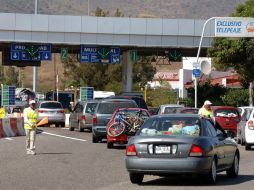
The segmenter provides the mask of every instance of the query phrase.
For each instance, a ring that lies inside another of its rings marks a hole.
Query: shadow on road
[[[142,182],[141,186],[206,186],[207,184],[203,178],[199,177],[189,176],[185,175],[187,176],[162,177],[154,180]],[[254,180],[254,175],[240,175],[236,178],[230,178],[225,175],[227,174],[219,174],[217,177],[217,181],[215,185],[212,186],[224,186],[235,185],[243,183]]]

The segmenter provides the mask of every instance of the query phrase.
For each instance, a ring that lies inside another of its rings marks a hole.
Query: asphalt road
[[[227,178],[225,173],[218,174],[217,184],[212,186],[208,186],[202,182],[202,179],[193,178],[189,176],[164,178],[155,176],[145,176],[144,180],[142,185],[133,185],[129,180],[128,174],[125,168],[124,157],[125,159],[125,146],[120,146],[114,149],[108,150],[105,143],[92,144],[91,133],[83,132],[81,133],[76,131],[72,132],[67,129],[53,128],[43,128],[43,133],[37,135],[37,156],[26,155],[25,148],[25,137],[18,137],[6,139],[0,139],[0,190],[96,190],[148,190],[152,189],[155,190],[176,190],[201,189],[224,190],[228,189],[233,190],[253,190],[254,182],[254,151],[245,151],[243,147],[240,147],[241,156],[240,165],[240,174],[238,178],[233,179]]]

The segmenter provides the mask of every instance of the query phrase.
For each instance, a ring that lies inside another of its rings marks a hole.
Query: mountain
[[[88,1],[90,2],[90,15],[94,15],[96,8],[99,7],[109,12],[112,16],[118,8],[123,13],[125,17],[149,17],[172,18],[191,18],[198,19],[202,18],[204,19],[209,18],[215,16],[227,16],[234,11],[235,7],[240,3],[244,3],[246,0],[38,0],[38,14],[53,14],[57,15],[61,14],[68,15],[87,15],[88,11]],[[0,12],[32,13],[34,13],[34,6],[35,0],[0,0]]]

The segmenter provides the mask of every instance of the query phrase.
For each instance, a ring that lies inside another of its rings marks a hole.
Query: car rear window
[[[97,112],[99,114],[113,114],[116,109],[123,108],[130,108],[137,107],[137,105],[133,102],[102,102],[101,104],[100,102]]]
[[[219,117],[238,117],[239,115],[239,111],[238,113],[237,109],[218,109],[214,111],[214,116]]]
[[[46,103],[42,103],[40,107],[40,108],[53,109],[62,109],[62,105],[60,103],[54,102],[48,102]]]
[[[89,113],[93,114],[98,103],[87,103],[87,104],[86,108],[85,113]]]
[[[184,109],[180,111],[180,113],[189,114],[198,114],[198,111],[200,110],[196,109]]]
[[[164,114],[167,114],[176,113],[176,112],[179,107],[165,107],[164,112]]]
[[[179,136],[199,136],[200,134],[200,125],[201,127],[200,120],[197,118],[189,118],[177,117],[174,117],[170,118],[151,118],[146,121],[142,126],[139,132],[139,135],[144,136],[152,136],[167,135],[172,136],[170,135]]]

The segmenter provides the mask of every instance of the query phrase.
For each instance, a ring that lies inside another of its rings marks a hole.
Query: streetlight
[[[37,84],[38,74],[38,70],[36,66],[34,66],[33,69],[33,90],[36,94],[37,88]],[[35,5],[34,14],[37,15],[38,9],[38,0],[35,0]]]
[[[88,0],[88,16],[90,16],[90,0]]]

